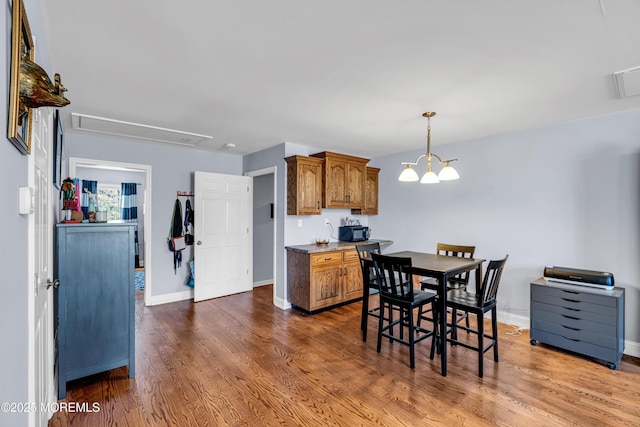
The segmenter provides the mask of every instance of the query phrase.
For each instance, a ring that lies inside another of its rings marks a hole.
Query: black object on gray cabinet
[[[57,295],[58,319],[58,398],[66,397],[66,382],[72,380],[123,366],[128,366],[129,377],[133,378],[135,374],[134,279],[134,223],[84,224],[58,224],[56,232],[58,277],[60,282]]]
[[[622,357],[624,349],[624,288],[616,287],[611,291],[606,291],[573,285],[548,282],[543,278],[539,278],[530,284],[530,337],[532,345],[536,345],[538,340],[544,343],[604,361],[614,370]]]

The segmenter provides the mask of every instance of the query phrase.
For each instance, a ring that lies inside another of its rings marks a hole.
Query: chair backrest
[[[483,281],[481,291],[477,293],[479,298],[478,305],[481,306],[485,306],[495,302],[501,277],[501,275],[509,255],[507,255],[502,260],[491,260],[488,265]]]
[[[413,301],[413,278],[410,268],[412,264],[410,257],[395,257],[372,253],[371,256],[373,260],[381,296],[398,300]]]
[[[377,288],[378,284],[376,277],[372,258],[371,257],[371,253],[375,253],[379,254],[381,250],[379,243],[369,243],[365,244],[359,244],[355,246],[359,257],[362,272],[363,282],[366,285]]]
[[[473,258],[475,250],[475,246],[451,245],[452,244],[437,243],[437,253],[440,255],[453,256],[465,258]],[[467,287],[470,276],[470,272],[466,272],[450,278],[448,281],[460,285]]]

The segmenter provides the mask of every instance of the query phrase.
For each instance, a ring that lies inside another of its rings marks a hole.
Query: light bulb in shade
[[[429,169],[422,177],[420,181],[421,184],[428,184],[439,183],[439,179],[437,175],[429,168]]]
[[[454,180],[459,179],[459,175],[455,169],[449,165],[449,162],[447,161],[444,168],[442,169],[438,175],[438,179],[445,181],[450,180]]]
[[[398,179],[400,181],[406,182],[417,181],[419,180],[419,177],[417,173],[412,169],[411,165],[407,164],[405,168],[400,175]]]

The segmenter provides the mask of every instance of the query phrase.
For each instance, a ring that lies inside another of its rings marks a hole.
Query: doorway
[[[254,283],[254,287],[266,284],[269,282],[273,284],[273,302],[276,306],[276,280],[277,274],[276,253],[278,207],[277,204],[277,166],[266,168],[245,173],[245,175],[254,178],[254,209],[253,213],[254,237],[253,253],[254,263],[254,277],[258,280]],[[268,230],[259,230],[269,223],[271,224],[270,236],[267,236]],[[270,218],[264,222],[260,220],[266,215]],[[256,185],[263,190],[261,195],[256,189]],[[264,264],[269,262],[270,258],[270,268],[266,267]],[[270,245],[270,248],[265,248],[265,245]],[[271,273],[270,281],[268,276],[269,272]],[[255,240],[260,238],[260,243]],[[256,263],[256,259],[262,260]],[[256,268],[261,269],[257,272]]]
[[[136,164],[101,160],[69,157],[69,176],[76,176],[78,168],[100,169],[113,171],[141,173],[141,179],[144,184],[143,206],[141,207],[143,214],[143,222],[142,226],[145,236],[152,236],[151,206],[152,182],[152,169],[151,165]],[[152,282],[151,278],[152,268],[152,255],[151,244],[145,244],[144,249],[144,300],[145,306],[151,305],[152,291]],[[149,237],[148,242],[152,241]]]

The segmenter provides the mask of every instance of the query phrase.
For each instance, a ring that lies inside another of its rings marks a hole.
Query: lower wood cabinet
[[[315,253],[306,253],[288,249],[287,272],[288,293],[290,301],[293,305],[305,311],[310,312],[338,305],[346,302],[355,300],[362,297],[362,276],[357,251],[353,249],[330,251]]]
[[[127,365],[129,377],[133,378],[135,374],[134,283],[134,224],[107,223],[103,224],[57,224],[56,233],[57,275],[61,284],[56,293],[57,314],[58,394],[59,399],[66,397],[66,385],[68,381]]]

